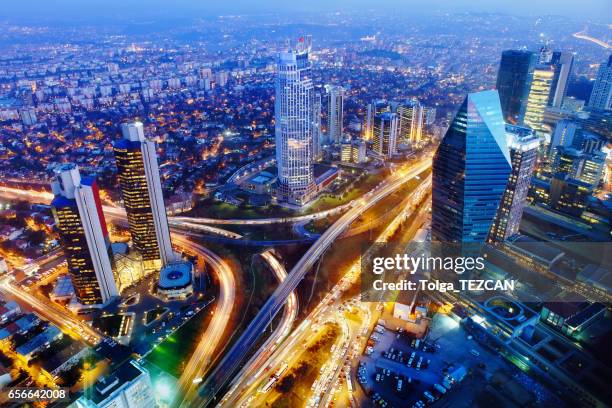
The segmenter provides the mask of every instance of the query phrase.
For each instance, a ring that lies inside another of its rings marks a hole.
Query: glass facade
[[[433,164],[432,211],[432,240],[442,242],[485,242],[507,185],[511,170],[510,152],[507,146],[504,121],[497,91],[485,91],[471,94],[465,99],[435,154]]]
[[[373,135],[373,150],[380,155],[389,157],[396,153],[397,139],[398,136],[399,120],[397,113],[385,112],[374,116]]]
[[[501,202],[490,232],[489,240],[495,242],[502,242],[519,231],[519,227],[528,193],[540,143],[539,139],[531,129],[512,125],[506,125],[506,134],[512,162],[512,170]]]
[[[529,92],[537,59],[536,54],[529,51],[511,50],[503,51],[498,74],[496,86],[499,93],[500,100],[503,116],[508,123],[515,124],[521,124],[524,118],[526,105],[525,105]]]
[[[102,297],[86,239],[84,230],[77,207],[76,200],[68,200],[62,197],[57,197],[52,203],[53,212],[60,235],[62,243],[62,247],[66,256],[68,267],[77,298],[81,304],[86,305],[103,304]]]
[[[124,205],[128,220],[129,228],[134,247],[141,253],[145,267],[157,268],[161,267],[159,248],[155,230],[151,205],[140,142],[122,139],[114,144],[114,152]]]
[[[554,69],[550,67],[543,67],[534,70],[532,83],[530,89],[525,110],[524,124],[537,131],[542,131],[546,130],[543,126],[544,113],[547,106],[555,73]]]
[[[326,86],[328,101],[328,111],[327,120],[328,118],[327,129],[330,142],[336,144],[341,142],[343,134],[343,120],[345,89],[340,86],[329,85]]]

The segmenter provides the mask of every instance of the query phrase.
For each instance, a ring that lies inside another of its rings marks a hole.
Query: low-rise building
[[[157,289],[158,293],[168,299],[183,299],[193,294],[193,279],[194,267],[192,263],[188,262],[176,262],[164,266],[160,271],[160,276]]]
[[[74,403],[74,408],[153,408],[157,407],[155,396],[149,372],[143,367],[135,361],[131,361],[124,364],[108,376],[103,377],[96,382],[93,387],[85,391],[83,396]]]

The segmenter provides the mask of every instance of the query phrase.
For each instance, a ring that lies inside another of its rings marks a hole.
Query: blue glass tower
[[[514,50],[507,50],[502,53],[497,79],[496,87],[499,93],[503,115],[507,122],[514,124],[522,124],[524,119],[527,103],[537,59],[536,54],[530,51]]]
[[[469,94],[464,101],[439,146],[433,162],[432,217],[432,237],[435,242],[485,242],[506,187],[511,171],[511,162],[509,149],[506,141],[504,121],[498,91],[484,91],[477,93]]]

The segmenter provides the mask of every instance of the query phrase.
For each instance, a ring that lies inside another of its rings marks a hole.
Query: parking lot
[[[463,372],[462,377],[470,373],[471,378],[462,381],[472,381],[477,377],[485,381],[491,378],[496,371],[507,368],[506,362],[482,347],[453,319],[445,315],[437,314],[432,320],[429,333],[423,340],[417,340],[403,332],[387,330],[372,331],[369,343],[371,347],[360,359],[357,382],[361,384],[365,392],[377,406],[406,407],[432,405],[448,406],[450,400],[459,405],[475,398],[473,393],[465,393],[465,384],[453,378],[453,373]]]

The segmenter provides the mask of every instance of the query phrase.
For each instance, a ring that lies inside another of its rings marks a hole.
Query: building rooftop
[[[23,356],[28,356],[32,353],[36,351],[44,346],[49,344],[62,336],[61,330],[55,326],[51,325],[42,332],[24,344],[16,348],[17,353]]]
[[[0,340],[3,340],[9,337],[18,332],[28,330],[38,324],[41,320],[35,315],[31,313],[30,314],[23,316],[17,320],[8,324],[0,330]]]
[[[525,253],[532,255],[542,262],[549,266],[560,260],[565,254],[563,251],[544,242],[538,241],[523,235],[516,235],[509,238],[508,243]]]
[[[70,276],[66,275],[59,277],[53,290],[52,296],[58,298],[66,297],[74,295],[74,288]]]
[[[186,287],[192,283],[192,275],[193,265],[188,262],[178,262],[176,263],[172,263],[165,266],[160,270],[160,276],[158,286],[161,289],[170,289]]]
[[[100,378],[90,389],[85,392],[85,396],[90,400],[97,404],[99,404],[108,398],[114,392],[133,381],[145,372],[135,361],[131,361],[122,365],[111,374]]]

